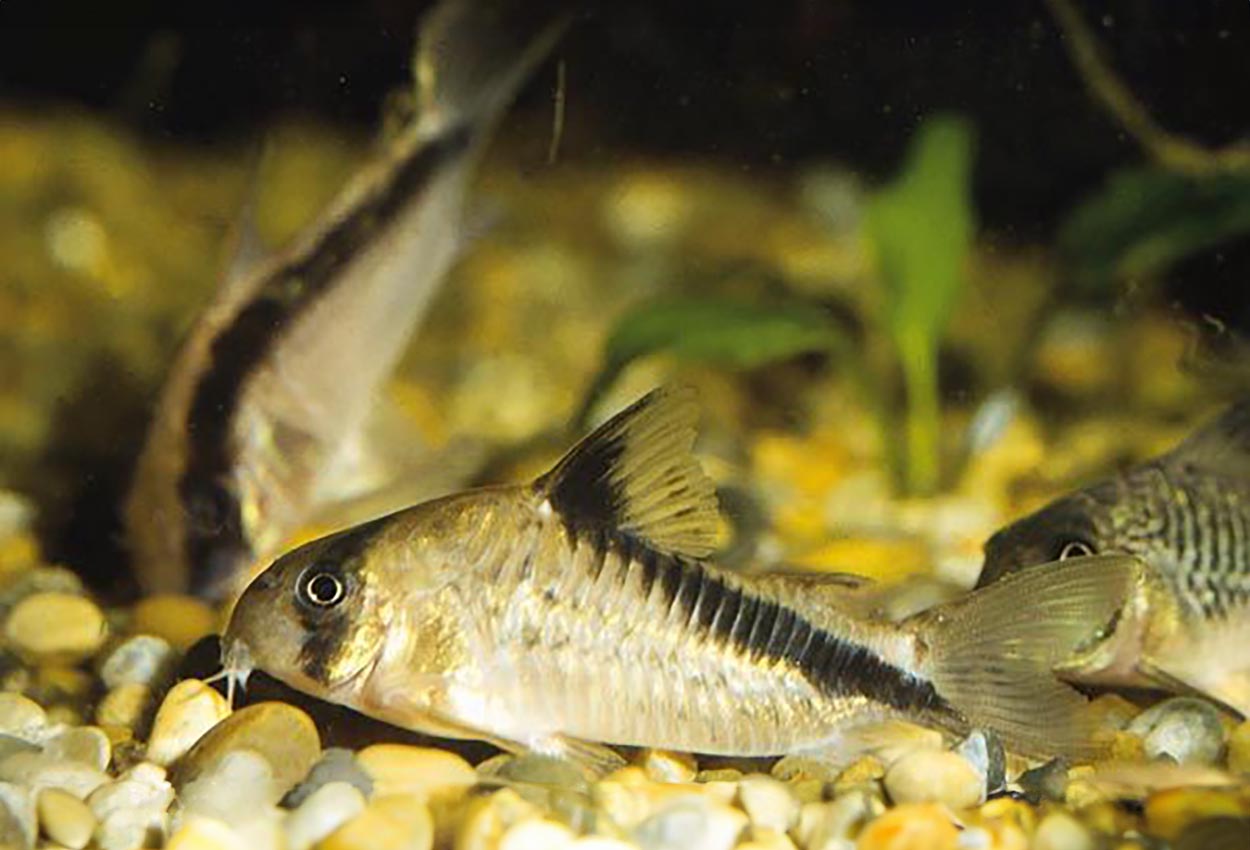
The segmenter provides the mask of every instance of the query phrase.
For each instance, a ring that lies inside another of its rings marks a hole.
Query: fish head
[[[976,586],[980,588],[1022,569],[1077,557],[1099,554],[1108,551],[1105,509],[1099,502],[1080,493],[1055,500],[1034,513],[1020,519],[1001,529],[989,538],[984,547],[985,556],[982,570]]]
[[[223,654],[227,668],[242,658],[248,667],[260,669],[304,693],[339,702],[375,663],[383,646],[392,605],[370,561],[376,556],[374,549],[381,527],[376,520],[308,543],[281,556],[249,585],[234,607],[223,640]]]

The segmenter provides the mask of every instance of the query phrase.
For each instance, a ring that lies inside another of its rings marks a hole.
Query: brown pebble
[[[262,702],[237,711],[209,730],[175,765],[171,777],[173,784],[179,788],[192,781],[232,750],[249,749],[264,757],[273,768],[275,783],[286,791],[303,779],[320,755],[321,745],[316,726],[306,713],[286,703]]]

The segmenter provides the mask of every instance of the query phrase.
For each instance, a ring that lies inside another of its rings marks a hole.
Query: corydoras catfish
[[[415,62],[419,116],[372,166],[347,185],[325,214],[284,253],[224,285],[197,323],[175,361],[142,452],[126,507],[127,535],[141,585],[147,592],[190,591],[217,599],[240,591],[254,562],[266,560],[335,488],[328,477],[354,449],[379,387],[391,371],[463,242],[462,211],[472,167],[514,91],[552,44],[560,25],[514,1],[452,0],[435,9],[423,22]]]
[[[1089,756],[1100,749],[1086,699],[1051,675],[1051,668],[1110,623],[1138,578],[1133,558],[1105,558],[1028,573],[896,624],[857,618],[841,605],[844,580],[735,574],[709,563],[718,519],[714,490],[691,454],[698,408],[687,390],[659,389],[620,413],[574,447],[553,469],[532,483],[475,490],[437,499],[303,545],[279,558],[240,596],[223,640],[223,664],[234,677],[258,668],[299,690],[410,729],[437,735],[487,739],[505,748],[609,760],[600,745],[634,745],[738,756],[838,753],[855,729],[901,718],[957,734],[975,725],[994,728],[1020,753]]]
[[[1152,587],[1135,605],[1137,616],[1125,620],[1116,646],[1107,645],[1064,670],[1071,678],[1100,684],[1154,686],[1177,691],[1198,690],[1229,702],[1244,713],[1250,709],[1250,699],[1217,692],[1224,673],[1250,672],[1250,650],[1246,641],[1231,639],[1235,634],[1250,635],[1250,400],[1234,405],[1165,454],[1058,499],[995,533],[985,545],[985,564],[977,586],[986,588],[1007,575],[1074,556],[1119,552],[1140,557],[1151,569]]]

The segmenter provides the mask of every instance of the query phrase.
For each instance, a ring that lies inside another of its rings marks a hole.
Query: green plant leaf
[[[1183,257],[1250,232],[1250,176],[1229,174],[1195,178],[1154,167],[1117,172],[1102,190],[1078,206],[1060,229],[1059,248],[1072,264],[1078,282],[1089,288],[1106,286],[1122,278],[1161,273]]]
[[[651,354],[667,353],[683,361],[716,365],[734,369],[752,369],[804,353],[837,351],[847,345],[843,332],[827,313],[815,305],[800,303],[759,303],[723,298],[684,297],[645,302],[623,315],[612,329],[605,347],[603,366],[582,407],[581,422],[623,369],[634,360]]]
[[[882,322],[892,342],[905,385],[907,400],[900,476],[908,492],[923,494],[936,491],[940,478],[939,439],[940,413],[937,362],[939,343],[965,283],[965,263],[976,232],[970,186],[973,140],[969,124],[951,115],[926,119],[910,145],[898,178],[872,195],[865,214],[865,233],[875,256],[883,292]]]

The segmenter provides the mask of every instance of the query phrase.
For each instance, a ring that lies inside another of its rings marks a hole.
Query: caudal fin
[[[1055,676],[1052,670],[1079,649],[1107,635],[1140,578],[1142,565],[1133,557],[1115,555],[1076,558],[1014,574],[958,600],[925,612],[910,620],[930,643],[931,678],[937,689],[972,725],[997,729],[1011,749],[1028,755],[1092,758],[1106,747],[1086,698]]]

